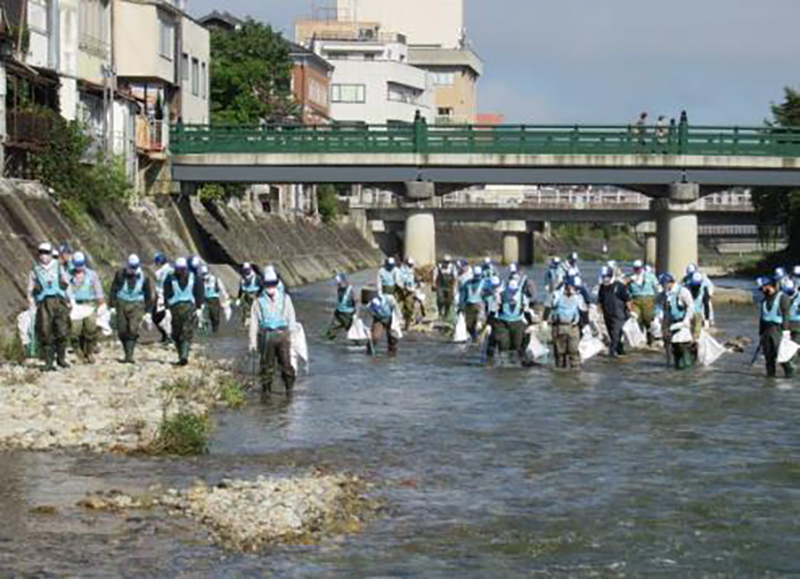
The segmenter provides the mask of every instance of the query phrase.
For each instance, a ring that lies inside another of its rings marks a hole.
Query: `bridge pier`
[[[531,265],[533,261],[532,235],[529,233],[526,221],[501,221],[496,224],[495,230],[503,232],[503,265],[509,265],[512,263],[518,263],[522,265]]]
[[[657,262],[657,239],[655,234],[648,234],[645,239],[645,263],[655,266]]]
[[[699,199],[699,185],[691,183],[678,183],[670,186],[669,199],[655,199],[652,206],[656,215],[656,266],[659,273],[668,272],[677,277],[682,276],[689,263],[698,263],[698,218],[696,210],[692,203]]]
[[[405,221],[404,244],[404,255],[406,259],[413,258],[418,267],[436,265],[436,241],[435,220],[432,208],[430,205],[435,193],[435,184],[430,182],[410,182],[405,184],[404,202],[411,210]]]

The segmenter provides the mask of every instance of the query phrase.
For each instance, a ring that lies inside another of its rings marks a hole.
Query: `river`
[[[482,368],[475,350],[431,336],[412,336],[401,342],[398,358],[370,358],[340,342],[327,344],[318,337],[327,325],[334,287],[318,283],[294,291],[298,315],[310,335],[311,374],[301,379],[292,398],[279,395],[262,405],[254,392],[245,409],[217,414],[210,455],[186,460],[63,452],[7,452],[0,455],[0,575],[75,576],[489,577],[546,576],[609,577],[659,574],[685,576],[783,576],[800,572],[800,397],[793,381],[765,381],[763,366],[749,367],[751,353],[726,355],[714,368],[678,373],[665,368],[661,354],[631,355],[617,363],[595,358],[578,374],[545,369]],[[328,540],[317,546],[275,547],[258,554],[234,554],[210,545],[202,528],[157,512],[132,512],[129,517],[86,511],[75,505],[89,491],[116,488],[138,492],[153,484],[184,487],[199,477],[213,483],[224,477],[252,478],[260,474],[278,474],[317,466],[360,474],[377,483],[374,492],[387,509],[360,534]],[[716,315],[727,336],[756,336],[755,308],[720,308]],[[220,337],[217,352],[236,357],[246,350],[243,336]],[[55,513],[33,513],[33,506],[54,506]],[[355,281],[373,279],[361,273]]]

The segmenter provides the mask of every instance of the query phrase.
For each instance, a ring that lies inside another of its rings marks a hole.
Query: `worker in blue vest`
[[[242,266],[242,272],[236,304],[240,309],[242,326],[246,326],[250,318],[253,304],[260,294],[262,288],[260,276],[251,263],[245,262]]]
[[[579,347],[581,336],[580,326],[581,322],[581,312],[586,311],[587,307],[582,296],[577,290],[575,277],[566,277],[564,287],[556,292],[549,311],[552,330],[555,360],[556,367],[567,368],[580,369],[581,361]]]
[[[399,340],[396,331],[395,324],[399,324],[400,308],[394,296],[386,294],[382,294],[372,299],[368,306],[368,311],[373,317],[373,323],[371,329],[371,338],[367,346],[367,352],[370,356],[375,354],[375,348],[384,334],[387,336],[388,352],[390,356],[396,356]]]
[[[783,286],[783,290],[790,300],[789,321],[789,328],[791,339],[800,345],[800,291],[797,284],[792,280],[785,280]]]
[[[384,266],[378,271],[377,278],[377,285],[378,293],[393,296],[397,298],[400,281],[400,274],[399,270],[396,266],[396,261],[394,257],[390,257],[385,260]]]
[[[417,302],[416,293],[419,286],[415,270],[415,260],[409,256],[405,261],[398,269],[397,299],[402,311],[404,323],[404,327],[407,331],[414,321],[414,316]]]
[[[773,277],[761,279],[760,285],[764,298],[760,307],[760,344],[765,358],[767,377],[774,378],[777,374],[777,361],[780,344],[785,335],[791,337],[790,325],[792,314],[792,300],[783,292],[779,290],[780,280]],[[786,377],[791,377],[795,374],[791,361],[781,365]]]
[[[349,331],[353,323],[356,310],[356,302],[353,287],[344,273],[339,273],[336,278],[337,284],[337,301],[333,319],[327,331],[327,339],[331,340],[335,340],[340,330]]]
[[[174,271],[166,278],[164,286],[164,297],[171,314],[172,322],[172,339],[179,357],[178,365],[185,367],[188,363],[191,345],[194,335],[194,329],[200,319],[201,309],[205,302],[205,289],[201,275],[196,275],[191,272],[186,259],[178,258],[174,265]]]
[[[126,265],[117,272],[113,281],[109,296],[109,303],[111,307],[116,309],[116,320],[118,337],[123,347],[124,356],[123,363],[135,364],[134,354],[141,324],[145,314],[152,312],[155,305],[150,281],[141,267],[140,258],[135,254],[131,254],[128,259]]]
[[[94,355],[99,335],[99,329],[97,325],[97,309],[105,304],[105,299],[102,284],[96,271],[87,266],[86,256],[81,252],[76,252],[72,259],[72,273],[70,277],[70,291],[73,302],[78,306],[90,308],[92,313],[73,322],[72,329],[80,354],[86,362],[90,364],[94,363]]]
[[[631,299],[629,305],[631,313],[635,314],[639,325],[643,332],[647,335],[648,343],[652,343],[651,327],[655,318],[655,312],[656,298],[660,291],[658,280],[655,274],[647,270],[643,261],[637,259],[633,264],[633,273],[625,281]]]
[[[663,313],[664,319],[664,343],[668,353],[668,358],[672,358],[675,368],[679,370],[689,369],[695,365],[697,360],[697,348],[692,331],[694,318],[697,313],[692,295],[688,289],[677,283],[675,279],[671,274],[665,273],[659,279],[662,291],[657,300],[657,309]],[[690,333],[690,338],[686,340],[676,341],[678,335],[687,331]]]
[[[215,275],[210,271],[207,265],[200,266],[200,274],[203,280],[204,292],[204,305],[211,328],[212,335],[218,333],[221,321],[223,309],[223,304],[227,309],[229,306],[229,297],[223,282]]]
[[[42,348],[42,353],[46,363],[45,371],[55,371],[56,362],[62,368],[69,367],[66,358],[66,350],[70,332],[70,321],[68,291],[69,287],[69,280],[67,271],[53,255],[53,249],[51,243],[42,243],[38,248],[38,258],[28,277],[27,291],[30,308],[36,308],[35,331]]]
[[[291,296],[280,288],[280,281],[273,267],[265,267],[263,274],[263,291],[253,305],[251,310],[250,333],[250,352],[258,351],[260,356],[260,380],[264,396],[272,391],[275,369],[279,368],[287,393],[293,389],[296,378],[296,372],[291,362],[291,333],[296,323],[295,312]]]
[[[464,314],[466,323],[467,330],[473,341],[477,341],[478,337],[478,324],[481,316],[484,311],[484,290],[488,282],[482,278],[482,268],[476,265],[473,269],[473,277],[463,285],[459,299],[459,313]]]
[[[172,265],[165,254],[158,252],[154,256],[155,272],[155,280],[156,302],[155,311],[153,315],[153,321],[161,336],[161,344],[168,344],[171,340],[168,333],[164,328],[163,323],[166,317],[167,310],[164,298],[164,283],[167,277],[172,271]]]
[[[528,300],[516,281],[512,279],[500,293],[498,308],[493,329],[495,343],[501,355],[505,352],[516,352],[521,360],[525,357],[523,348],[525,328],[524,314],[528,307]],[[493,362],[493,351],[486,355],[489,362]]]

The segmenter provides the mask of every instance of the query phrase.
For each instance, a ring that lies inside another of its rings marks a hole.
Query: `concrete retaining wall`
[[[305,220],[289,220],[278,216],[259,214],[243,209],[205,207],[194,199],[164,196],[142,202],[135,207],[113,206],[91,209],[90,214],[76,224],[67,219],[44,187],[35,183],[0,179],[0,323],[7,322],[25,307],[25,283],[39,243],[47,239],[56,244],[68,242],[76,249],[87,252],[93,265],[108,279],[129,253],[136,252],[149,267],[156,250],[172,256],[200,254],[233,290],[237,283],[236,268],[244,261],[275,264],[288,285],[296,285],[333,277],[337,271],[352,271],[377,266],[384,256],[364,238],[355,226],[347,223],[328,226]]]

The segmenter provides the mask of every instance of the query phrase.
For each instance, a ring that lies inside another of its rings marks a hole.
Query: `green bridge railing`
[[[300,154],[339,153],[371,154],[376,153],[457,154],[649,155],[760,156],[800,157],[800,128],[688,126],[680,125],[666,128],[600,125],[552,126],[516,125],[494,126],[466,125],[428,126],[423,121],[405,125],[319,126],[280,125],[236,126],[174,125],[170,130],[170,152],[176,155],[227,153],[296,153]]]

